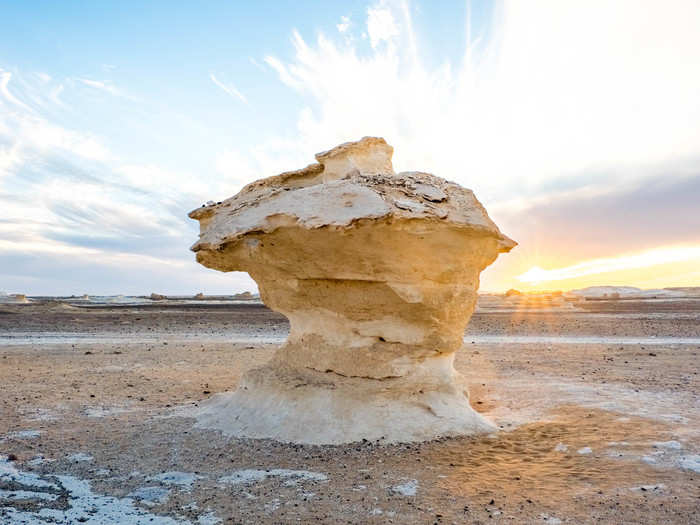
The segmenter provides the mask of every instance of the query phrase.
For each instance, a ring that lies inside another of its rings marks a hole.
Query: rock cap
[[[507,252],[517,244],[500,232],[472,191],[452,182],[428,173],[414,171],[394,173],[391,161],[393,149],[383,138],[365,137],[358,141],[345,143],[315,155],[318,162],[305,168],[258,180],[245,186],[237,195],[219,203],[201,206],[188,214],[200,222],[200,239],[192,247],[192,251],[215,250],[238,241],[249,233],[268,233],[286,225],[309,229],[324,228],[350,228],[354,223],[372,221],[419,220],[448,223],[455,227],[467,229],[475,233],[496,238],[499,242],[499,251]]]

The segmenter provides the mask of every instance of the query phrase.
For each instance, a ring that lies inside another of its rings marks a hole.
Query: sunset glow
[[[595,259],[562,268],[544,269],[536,266],[516,278],[520,281],[531,284],[538,284],[547,282],[567,280],[590,275],[646,268],[664,264],[684,262],[697,260],[700,267],[700,246],[692,246],[688,247],[677,247],[661,248],[637,254],[606,258]]]

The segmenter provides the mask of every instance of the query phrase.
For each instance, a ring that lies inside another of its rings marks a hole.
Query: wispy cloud
[[[249,62],[253,65],[258,69],[263,72],[267,72],[267,71],[263,65],[258,62],[255,58],[251,57],[249,57]]]
[[[281,81],[287,86],[297,90],[302,91],[305,86],[298,81],[288,70],[287,66],[279,59],[273,56],[265,56],[264,60],[271,68],[277,72]],[[294,35],[294,41],[297,45],[297,49],[299,44],[305,45],[300,35],[295,30]]]
[[[81,280],[94,276],[92,290],[145,293],[139,287],[150,284],[133,272],[149,275],[153,282],[164,284],[162,269],[168,266],[171,282],[175,283],[177,271],[196,277],[194,282],[224,282],[197,269],[187,249],[196,235],[196,227],[185,215],[187,211],[212,194],[218,182],[203,180],[150,163],[127,161],[106,144],[106,140],[83,125],[80,130],[70,127],[61,117],[65,106],[58,96],[66,87],[69,98],[78,96],[75,79],[64,84],[47,76],[32,74],[21,75],[21,71],[3,77],[2,85],[6,91],[18,79],[11,94],[20,105],[0,91],[0,239],[0,289],[39,293],[72,293],[81,289]],[[103,91],[110,91],[108,84],[83,78],[80,84]],[[119,97],[128,108],[135,111],[137,102],[129,97]],[[182,283],[168,288],[186,291],[188,276]],[[246,288],[253,289],[248,279],[238,278],[230,283],[248,283]],[[21,100],[37,100],[35,110],[24,104]]]
[[[345,33],[347,31],[351,24],[350,19],[348,16],[341,16],[341,22],[336,25],[337,30],[341,33]]]
[[[42,82],[47,83],[51,81],[52,79],[52,77],[48,74],[44,72],[40,72],[36,73],[36,75]]]
[[[214,74],[210,72],[210,78],[212,82],[228,94],[233,97],[238,99],[244,103],[248,103],[247,99],[234,85],[229,83],[228,85],[218,80]]]
[[[700,18],[700,3],[681,0],[670,5],[638,1],[562,3],[557,1],[507,2],[496,11],[489,39],[471,47],[456,63],[431,64],[420,59],[421,37],[412,27],[410,3],[382,1],[368,8],[365,28],[370,38],[371,50],[358,39],[334,39],[321,32],[315,40],[307,40],[295,31],[292,35],[295,56],[289,61],[273,55],[264,57],[285,85],[310,97],[298,116],[299,144],[309,151],[369,134],[382,135],[395,146],[398,169],[425,169],[475,188],[489,203],[511,199],[546,181],[603,169],[636,166],[700,154],[700,70],[686,66],[700,61],[700,35],[691,21]]]
[[[31,108],[30,108],[11,93],[9,89],[9,83],[12,77],[12,73],[4,70],[0,67],[0,94],[5,100],[9,102],[13,105],[24,110],[31,111]]]
[[[18,165],[21,160],[21,158],[18,145],[14,144],[11,146],[0,146],[0,177],[9,174],[11,170],[14,166]]]
[[[381,6],[376,7],[370,7],[367,11],[367,32],[369,36],[371,45],[375,49],[383,42],[389,42],[394,38],[399,36],[399,29],[394,19],[392,10]],[[346,24],[345,29],[348,29]]]
[[[122,91],[118,89],[114,86],[108,83],[101,81],[91,79],[81,78],[79,77],[75,79],[81,83],[92,88],[100,90],[106,92],[115,96],[119,96],[123,95]]]

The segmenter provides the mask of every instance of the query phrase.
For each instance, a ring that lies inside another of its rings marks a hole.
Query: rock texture
[[[216,395],[198,414],[200,426],[217,428],[234,435],[310,443],[337,443],[384,438],[389,441],[425,440],[438,436],[492,431],[492,426],[469,406],[467,389],[451,365],[476,302],[480,271],[516,244],[499,231],[471,190],[422,171],[394,173],[391,162],[393,148],[380,138],[367,137],[316,155],[317,162],[305,168],[253,182],[231,199],[191,211],[190,217],[200,222],[200,239],[192,248],[201,264],[222,271],[247,271],[257,283],[264,304],[290,318],[291,335],[270,363],[245,375],[235,393]]]

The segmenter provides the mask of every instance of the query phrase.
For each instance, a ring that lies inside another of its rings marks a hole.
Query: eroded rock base
[[[387,443],[425,441],[444,436],[484,434],[495,431],[496,427],[470,407],[466,385],[461,375],[452,369],[452,355],[429,360],[408,376],[398,378],[372,379],[364,377],[346,377],[335,373],[291,368],[275,362],[247,372],[236,391],[219,394],[202,403],[196,413],[198,427],[219,430],[228,435],[249,438],[269,438],[277,441],[312,444],[342,444],[364,440],[380,440]]]

